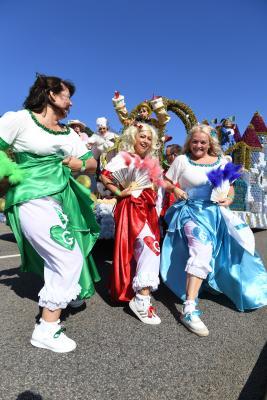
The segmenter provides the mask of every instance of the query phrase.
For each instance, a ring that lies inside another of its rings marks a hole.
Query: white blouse
[[[0,137],[6,144],[10,145],[14,152],[27,152],[42,156],[56,154],[64,156],[71,155],[78,158],[81,157],[88,152],[86,145],[81,140],[77,133],[71,128],[69,134],[60,133],[53,134],[48,132],[36,124],[28,110],[21,110],[16,112],[6,112],[0,119]]]

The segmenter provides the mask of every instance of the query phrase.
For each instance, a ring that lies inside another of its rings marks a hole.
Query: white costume
[[[114,146],[115,138],[120,136],[112,132],[108,131],[103,134],[98,133],[94,134],[90,137],[89,138],[87,143],[92,146],[91,149],[93,153],[94,157],[94,158],[98,160],[101,154],[105,152],[110,148]],[[97,126],[99,130],[99,127],[103,127],[107,128],[108,126],[108,122],[106,118],[105,117],[101,117],[96,120]]]
[[[11,146],[17,163],[25,173],[24,179],[20,184],[11,187],[6,196],[6,212],[20,249],[22,260],[22,270],[26,271],[30,270],[44,276],[45,284],[39,294],[40,299],[39,305],[53,310],[66,307],[68,303],[80,293],[81,297],[90,297],[94,292],[93,281],[99,280],[98,274],[94,275],[89,272],[86,260],[98,236],[98,227],[90,209],[91,199],[88,204],[88,213],[96,230],[92,229],[80,219],[83,212],[80,208],[81,203],[86,210],[88,193],[72,178],[70,169],[62,164],[62,160],[69,155],[85,160],[92,156],[75,131],[69,128],[62,132],[56,132],[48,129],[39,123],[34,114],[27,110],[22,110],[17,112],[7,112],[0,120],[0,149],[4,150]],[[82,204],[77,196],[78,192],[84,197]],[[89,231],[92,241],[85,238]]]

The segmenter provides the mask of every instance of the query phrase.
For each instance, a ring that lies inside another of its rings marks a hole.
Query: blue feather
[[[223,172],[221,168],[220,167],[207,173],[207,176],[209,180],[215,188],[220,186],[222,184],[223,180]]]
[[[242,167],[241,165],[237,165],[230,162],[225,165],[223,172],[223,180],[229,180],[230,183],[239,178],[241,175],[240,171]]]

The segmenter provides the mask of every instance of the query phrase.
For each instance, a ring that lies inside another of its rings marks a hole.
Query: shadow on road
[[[265,344],[264,348],[263,348],[255,365],[249,377],[238,398],[238,400],[267,400],[267,344]]]
[[[6,233],[8,234],[4,234],[0,235],[0,240],[11,242],[16,242],[15,238],[13,234],[14,233]]]
[[[36,393],[34,393],[31,391],[24,391],[24,392],[19,394],[16,400],[43,400],[43,397],[40,395]]]
[[[24,298],[28,298],[34,301],[38,301],[38,294],[41,289],[43,285],[43,280],[35,274],[29,272],[25,273],[21,272],[20,271],[19,267],[15,268],[0,271],[0,284],[10,287],[19,297]]]
[[[177,322],[180,322],[180,313],[177,308],[177,304],[182,304],[182,301],[169,289],[161,282],[157,291],[153,293],[153,297],[167,308],[173,316]]]

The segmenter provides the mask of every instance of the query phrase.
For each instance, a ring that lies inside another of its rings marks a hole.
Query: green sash
[[[22,263],[21,267],[23,271],[31,271],[43,276],[44,261],[33,248],[23,235],[20,226],[18,209],[19,204],[30,200],[49,196],[60,202],[64,213],[68,216],[69,222],[76,239],[84,257],[84,261],[79,283],[82,288],[79,298],[86,298],[91,297],[94,293],[94,282],[98,282],[100,278],[92,256],[90,253],[99,235],[99,227],[95,219],[93,211],[93,202],[90,197],[90,191],[76,181],[71,175],[70,169],[62,164],[62,158],[54,155],[48,156],[40,156],[29,153],[16,153],[15,156],[17,162],[25,173],[24,181],[19,184],[10,188],[6,197],[6,207],[5,211],[10,225],[16,238],[21,255]],[[87,153],[87,158],[90,158],[91,154]]]

